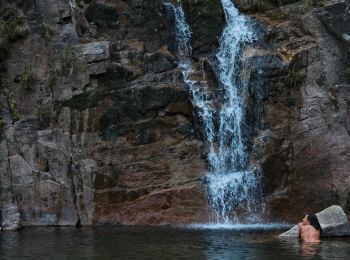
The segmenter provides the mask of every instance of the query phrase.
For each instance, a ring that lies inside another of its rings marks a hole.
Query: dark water
[[[350,238],[325,239],[319,244],[302,244],[294,240],[281,240],[275,237],[280,231],[258,230],[205,229],[161,227],[100,227],[96,228],[36,228],[26,229],[19,232],[0,232],[0,259],[107,259],[286,259],[350,259]]]

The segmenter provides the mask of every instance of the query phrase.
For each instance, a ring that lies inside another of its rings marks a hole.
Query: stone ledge
[[[91,63],[100,61],[108,59],[110,56],[110,42],[108,41],[102,41],[100,42],[92,42],[84,44],[79,44],[74,46],[76,55],[78,59],[82,61],[87,63]]]

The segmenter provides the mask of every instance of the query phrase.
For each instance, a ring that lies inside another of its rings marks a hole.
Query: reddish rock
[[[339,5],[336,1],[324,8],[308,9],[299,4],[271,10],[264,13],[253,13],[254,17],[265,26],[265,39],[270,45],[261,48],[250,58],[255,62],[254,67],[262,69],[260,75],[254,76],[251,85],[255,87],[254,94],[260,95],[264,109],[259,132],[254,142],[253,157],[262,166],[264,190],[269,210],[268,220],[295,222],[299,220],[301,214],[316,212],[333,204],[339,204],[349,213],[350,162],[349,112],[349,89],[350,78],[345,76],[349,61],[344,59],[349,51],[348,46],[343,44],[344,39],[333,35],[345,33],[346,28],[338,27],[334,32],[330,33],[341,11],[344,17],[348,16],[343,9],[332,8]],[[329,27],[323,27],[323,19],[327,19]],[[256,85],[260,91],[256,90]]]

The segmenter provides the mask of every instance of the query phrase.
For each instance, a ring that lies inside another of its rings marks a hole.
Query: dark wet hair
[[[307,220],[311,223],[309,224],[315,228],[315,229],[319,230],[322,235],[322,229],[318,220],[316,216],[317,215],[311,214],[307,214]]]

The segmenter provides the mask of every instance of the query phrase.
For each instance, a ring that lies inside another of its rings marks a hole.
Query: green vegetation
[[[91,4],[95,2],[95,0],[76,0],[76,3],[79,8],[84,8],[84,4]]]
[[[19,77],[19,81],[21,85],[24,90],[29,90],[32,86],[34,82],[33,73],[32,67],[29,67],[25,66],[25,69]]]
[[[329,98],[329,103],[333,105],[336,109],[339,109],[338,105],[338,101],[336,97],[332,95],[330,95]]]
[[[0,116],[0,136],[1,134],[1,133],[3,129],[3,128],[5,125],[6,124],[5,119]]]
[[[6,44],[7,42],[16,40],[23,37],[24,36],[28,33],[27,29],[25,25],[25,18],[20,16],[16,8],[10,5],[6,4],[0,7],[0,28],[1,42],[2,44]]]
[[[55,83],[57,79],[58,73],[58,71],[50,62],[49,67],[49,78],[48,80],[49,86],[53,86]]]
[[[46,42],[48,42],[50,38],[53,33],[53,30],[50,25],[49,25],[45,23],[43,23],[42,26],[42,35]]]
[[[293,67],[289,69],[288,78],[288,84],[290,88],[294,88],[299,87],[303,80],[303,75],[299,70],[294,67]]]
[[[270,5],[277,6],[279,7],[280,6],[286,5],[298,2],[302,2],[305,7],[311,7],[316,6],[322,4],[326,0],[246,0],[246,3],[250,6],[259,10],[261,10],[265,8]]]
[[[8,57],[9,53],[9,47],[11,43],[22,38],[27,35],[28,31],[28,27],[26,25],[26,21],[24,17],[20,15],[13,1],[0,0],[0,83],[3,89],[4,81],[4,76],[6,72],[6,68],[5,61]]]
[[[15,122],[19,120],[21,116],[18,111],[17,108],[17,103],[13,96],[13,93],[9,91],[6,88],[5,92],[7,96],[7,98],[9,109],[11,113],[12,120]]]
[[[62,50],[58,58],[58,63],[60,64],[55,63],[52,59],[49,63],[49,76],[48,81],[50,87],[54,86],[58,76],[65,76],[65,77],[69,76],[74,68],[75,64],[75,61],[76,57],[73,48],[69,46],[65,46]]]
[[[58,69],[57,73],[63,76],[67,76],[72,72],[70,71],[74,68],[75,62],[75,55],[74,51],[71,47],[67,46],[62,50],[62,51],[59,59],[60,63],[59,69]]]
[[[304,6],[309,7],[318,6],[316,5],[321,4],[325,1],[321,0],[303,0],[303,2]]]

